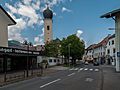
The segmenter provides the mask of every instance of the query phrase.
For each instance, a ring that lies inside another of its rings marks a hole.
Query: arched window
[[[47,26],[47,30],[50,30],[50,26]]]

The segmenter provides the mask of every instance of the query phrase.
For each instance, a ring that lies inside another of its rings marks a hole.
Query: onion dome
[[[47,9],[46,8],[43,12],[43,15],[45,19],[52,19],[53,15],[53,13],[49,8],[48,6]]]

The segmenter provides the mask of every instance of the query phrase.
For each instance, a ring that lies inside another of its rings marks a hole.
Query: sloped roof
[[[115,34],[114,34],[110,36],[109,39],[115,38]]]
[[[86,50],[91,50],[98,44],[93,44],[89,46]]]
[[[8,24],[10,26],[11,25],[15,25],[16,23],[12,17],[5,11],[1,5],[0,6],[1,11],[2,10],[5,15],[7,15],[7,17],[13,22]]]
[[[109,18],[114,16],[118,13],[120,13],[120,9],[115,9],[117,10],[114,10],[105,14],[99,17],[102,18]]]

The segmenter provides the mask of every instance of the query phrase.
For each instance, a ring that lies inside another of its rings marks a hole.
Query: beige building
[[[48,6],[47,9],[45,9],[43,13],[44,19],[44,40],[45,44],[51,42],[49,41],[53,40],[52,26],[52,21],[53,13],[49,8]]]
[[[17,24],[16,23],[11,17],[2,7],[1,5],[0,7],[0,47],[8,47],[8,26],[13,25]]]

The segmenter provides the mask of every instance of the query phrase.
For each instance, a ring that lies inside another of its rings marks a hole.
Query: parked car
[[[88,65],[88,62],[86,60],[85,65]]]
[[[93,63],[94,66],[98,66],[99,64],[100,63],[96,61],[94,62]]]

